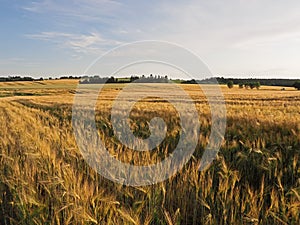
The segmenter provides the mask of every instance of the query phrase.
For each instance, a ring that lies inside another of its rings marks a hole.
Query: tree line
[[[82,77],[80,81],[81,84],[89,84],[108,83],[129,83],[133,82],[140,83],[168,83],[169,79],[168,76],[153,75],[151,74],[148,76],[142,75],[141,77],[137,76],[132,76],[128,78],[116,78],[112,76],[110,77],[106,77],[92,76],[94,77],[86,76]]]
[[[228,78],[220,77],[216,77],[214,78],[210,78],[198,81],[200,82],[198,83],[205,84],[215,83],[215,80],[217,80],[219,84],[226,84],[230,81],[232,81],[234,85],[244,84],[248,84],[258,82],[261,84],[259,85],[270,86],[276,86],[293,87],[295,83],[299,81],[299,79],[270,79],[250,78]]]
[[[11,76],[7,77],[0,77],[0,82],[6,82],[21,81],[34,81],[35,79],[31,77],[26,77],[14,76]]]
[[[259,81],[253,82],[253,81],[251,82],[246,82],[240,83],[238,84],[239,88],[254,89],[254,88],[259,89],[261,85]],[[297,89],[298,90],[300,90],[300,81],[295,81],[291,87],[293,87]],[[232,81],[228,81],[227,84],[228,88],[233,88],[234,84],[234,82]]]
[[[255,81],[257,82],[248,82],[240,83],[238,84],[239,88],[254,89],[254,88],[259,89],[261,85],[259,81]],[[228,88],[233,88],[234,84],[233,81],[228,81],[227,84]]]
[[[10,76],[6,77],[0,77],[0,82],[9,82],[26,81],[37,81],[50,80],[67,79],[79,79],[82,77],[80,76],[62,76],[58,78],[54,78],[50,77],[46,78],[41,77],[39,78],[35,78],[28,76],[23,77],[19,76]]]
[[[97,76],[72,76],[74,75],[66,76],[62,76],[58,78],[54,78],[50,77],[46,78],[33,78],[29,76],[22,77],[20,76],[16,76],[0,77],[0,82],[28,81],[56,80],[61,79],[80,79],[80,83],[86,84],[107,83],[125,83],[136,82],[143,83],[141,82],[150,83],[166,83],[171,80],[167,76],[155,75],[151,74],[148,76],[143,75],[141,76],[136,76],[134,75],[127,78],[103,77]],[[269,86],[273,86],[294,87],[300,91],[300,80],[294,79],[253,79],[235,78],[231,78],[217,77],[215,78],[211,78],[200,80],[190,79],[192,80],[178,80],[178,83],[187,84],[215,84],[217,80],[218,84],[225,84],[229,87],[233,87],[233,85],[237,85],[241,88],[251,89],[258,88],[262,85]]]

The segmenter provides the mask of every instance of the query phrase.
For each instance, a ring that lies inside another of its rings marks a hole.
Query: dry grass
[[[210,111],[203,94],[199,93],[197,86],[187,85],[182,86],[197,102],[196,106],[200,113],[201,131],[198,146],[192,158],[178,174],[159,184],[145,187],[127,187],[112,182],[99,175],[86,164],[76,145],[71,126],[71,109],[76,81],[69,81],[65,87],[63,81],[44,81],[42,85],[31,82],[0,84],[0,93],[6,93],[0,100],[0,224],[159,224],[300,224],[300,115],[300,93],[292,89],[280,90],[282,88],[264,87],[259,90],[241,90],[237,88],[229,89],[222,87],[227,105],[227,129],[226,136],[218,157],[206,171],[197,172],[203,150],[207,143],[210,127]],[[175,141],[170,139],[167,145],[161,146],[158,153],[141,155],[120,146],[113,139],[109,117],[109,112],[114,98],[122,89],[123,85],[108,85],[99,99],[96,118],[99,131],[106,140],[111,152],[117,153],[116,157],[124,161],[139,163],[154,162],[160,159],[161,154],[166,155],[171,151]],[[176,112],[166,103],[142,102],[136,105],[135,110],[145,108],[164,116],[169,125],[177,124]],[[132,117],[137,125],[143,117],[137,113]],[[17,92],[33,94],[16,95],[11,94]]]

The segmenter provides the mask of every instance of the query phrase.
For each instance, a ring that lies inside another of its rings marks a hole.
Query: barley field
[[[177,174],[162,182],[153,185],[138,187],[132,187],[112,182],[97,173],[86,163],[77,146],[72,128],[72,105],[78,80],[53,80],[34,82],[0,82],[0,224],[7,225],[11,224],[62,225],[72,224],[141,225],[252,224],[300,224],[300,92],[292,88],[269,87],[264,86],[257,90],[221,87],[226,101],[227,117],[226,134],[217,158],[213,162],[206,170],[198,171],[200,161],[209,137],[211,126],[210,110],[205,97],[198,86],[186,84],[181,86],[195,102],[199,115],[201,130],[196,150],[190,160]],[[180,130],[176,110],[168,103],[153,98],[137,102],[132,111],[132,128],[136,135],[146,137],[150,134],[146,123],[154,116],[162,117],[170,127],[165,140],[155,151],[137,152],[124,147],[116,140],[110,121],[110,113],[114,100],[126,84],[107,84],[98,99],[95,116],[97,128],[109,151],[117,159],[127,163],[140,164],[155,163],[168,155],[176,146],[176,139]],[[148,111],[140,113],[141,109]]]

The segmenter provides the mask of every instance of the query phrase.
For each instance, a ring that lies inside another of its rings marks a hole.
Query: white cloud
[[[38,34],[27,34],[26,37],[33,39],[52,42],[63,48],[70,49],[73,51],[73,56],[78,58],[78,53],[91,54],[97,54],[102,53],[107,50],[107,48],[111,47],[115,47],[117,45],[121,44],[121,42],[113,40],[106,39],[102,37],[98,32],[94,32],[87,34],[78,34],[59,32],[42,32]]]
[[[36,39],[46,41],[50,41],[55,42],[59,39],[64,38],[69,38],[73,36],[72,34],[60,32],[42,32],[38,34],[26,34],[25,36],[32,39]]]
[[[83,49],[83,48],[87,48],[95,44],[99,43],[103,43],[105,40],[97,33],[92,33],[88,35],[81,35],[77,37],[72,37],[70,41],[67,42],[67,44],[76,48]]]

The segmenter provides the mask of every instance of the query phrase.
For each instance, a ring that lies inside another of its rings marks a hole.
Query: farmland
[[[210,167],[203,171],[198,171],[203,150],[207,144],[211,127],[210,110],[205,97],[197,85],[187,84],[181,86],[191,97],[196,102],[201,128],[197,147],[191,159],[178,173],[165,181],[150,186],[132,187],[112,182],[95,172],[84,160],[77,146],[72,129],[72,105],[78,80],[54,80],[34,82],[4,82],[0,84],[0,224],[152,224],[159,225],[194,224],[300,224],[300,92],[292,88],[286,88],[262,86],[259,90],[249,90],[236,88],[228,89],[225,85],[221,87],[225,98],[227,113],[227,122],[226,133],[219,154]],[[133,109],[133,127],[139,127],[147,137],[146,121],[153,115],[162,117],[171,128],[167,142],[154,152],[137,153],[132,150],[124,148],[115,140],[109,119],[113,101],[126,84],[107,84],[98,99],[95,118],[99,132],[106,141],[108,151],[118,159],[128,163],[140,164],[153,163],[168,155],[174,148],[178,127],[178,117],[175,110],[168,102],[151,100],[138,102]],[[149,110],[148,117],[138,113],[140,109]]]

